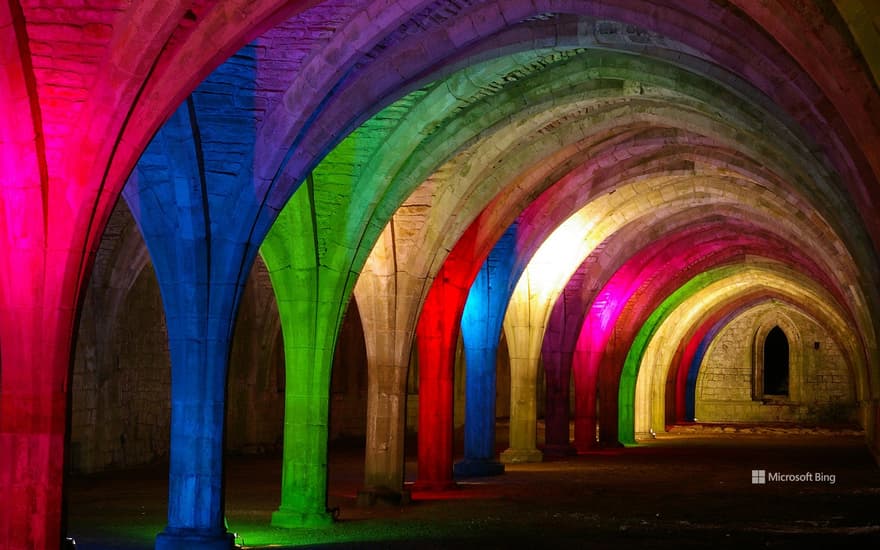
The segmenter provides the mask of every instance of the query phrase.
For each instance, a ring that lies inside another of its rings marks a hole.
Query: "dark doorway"
[[[764,345],[764,366],[763,370],[764,394],[785,396],[789,395],[789,345],[788,340],[784,332],[780,327],[776,326],[767,335]]]

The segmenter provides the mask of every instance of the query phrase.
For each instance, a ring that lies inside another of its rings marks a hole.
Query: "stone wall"
[[[351,299],[341,326],[336,348],[331,379],[330,423],[329,436],[331,440],[341,438],[364,438],[366,430],[366,409],[367,361],[364,334],[356,301]]]
[[[88,472],[127,467],[150,462],[168,455],[170,422],[170,362],[161,301],[152,267],[148,266],[141,273],[121,303],[112,332],[103,334],[96,329],[97,321],[106,310],[95,311],[96,289],[89,288],[82,315],[73,376],[71,442],[71,465],[74,470]]]
[[[695,417],[699,422],[775,422],[834,423],[854,419],[855,408],[854,383],[851,372],[839,347],[827,332],[814,320],[802,312],[784,304],[774,302],[749,309],[737,317],[719,332],[707,350],[697,379]],[[753,375],[755,363],[755,340],[760,327],[778,325],[787,333],[790,349],[790,392],[788,398],[753,396]]]
[[[244,453],[259,453],[281,450],[284,406],[284,366],[283,349],[278,312],[268,272],[262,260],[258,257],[249,276],[242,298],[234,333],[228,375],[227,392],[226,446],[229,451]]]

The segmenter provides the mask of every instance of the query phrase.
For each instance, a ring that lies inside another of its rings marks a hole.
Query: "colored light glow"
[[[473,226],[465,234],[438,273],[427,295],[417,327],[419,359],[419,409],[418,478],[412,490],[443,490],[452,487],[453,427],[453,380],[456,348],[459,334],[459,325],[466,298],[466,290],[475,273],[470,261],[477,227]]]
[[[793,293],[798,300],[826,304],[824,308],[833,320],[832,326],[845,330],[846,324],[835,311],[834,300],[808,279],[771,264],[767,265],[726,266],[702,273],[689,281],[670,296],[654,311],[640,330],[628,354],[620,382],[620,438],[624,444],[635,444],[635,430],[646,431],[650,428],[660,432],[664,429],[666,380],[670,363],[668,356],[675,347],[667,344],[680,341],[682,333],[712,305],[722,300],[730,300],[752,288],[768,288],[788,294]],[[642,370],[642,364],[649,365]]]
[[[313,239],[317,240],[322,254],[317,261],[321,275],[318,290],[323,296],[321,302],[330,308],[347,301],[353,279],[348,273],[359,271],[365,259],[364,250],[369,250],[392,209],[388,205],[396,205],[408,193],[411,186],[389,184],[387,175],[401,169],[408,156],[402,153],[418,143],[418,128],[436,123],[426,120],[448,110],[434,108],[439,103],[447,103],[453,98],[446,87],[438,86],[427,97],[417,92],[397,102],[371,121],[357,130],[330,153],[315,171],[316,189],[314,211],[347,211],[350,204],[376,204],[376,196],[385,185],[390,188],[374,210],[359,208],[350,210],[351,215],[329,217],[331,225],[343,219],[345,226],[339,224],[327,226],[327,220],[310,215],[301,216],[300,221],[317,227],[319,233],[314,237],[307,236],[296,246],[308,248]],[[453,75],[452,80],[459,79],[460,83],[453,86],[459,92],[462,85],[475,88],[509,70],[509,65],[522,63],[523,59],[508,57],[485,64],[479,74]],[[441,147],[429,147],[415,171],[427,174],[432,165],[424,159],[441,158],[442,152],[454,150],[456,140],[444,140]],[[386,121],[401,112],[405,112],[410,123],[398,125],[390,135]],[[283,290],[275,289],[278,294],[295,295],[308,285],[286,283]],[[272,259],[264,246],[264,258],[271,269],[289,262]],[[345,287],[341,289],[332,279],[335,274],[346,274]],[[267,241],[277,238],[288,238],[289,231],[274,230]],[[379,148],[368,163],[364,154]],[[354,168],[363,167],[350,172],[343,169],[347,165]],[[410,172],[407,181],[419,181]],[[285,317],[287,308],[281,306],[281,315]],[[302,296],[300,303],[308,300],[309,296]],[[325,205],[328,198],[335,203]]]
[[[866,102],[849,100],[850,96],[846,96],[834,95],[834,102],[839,108],[844,109],[848,112],[855,112],[855,119],[851,116],[844,117],[852,120],[852,125],[857,131],[857,138],[862,145],[862,147],[869,148],[871,143],[875,143],[877,141],[871,138],[873,134],[869,127],[871,125],[865,126],[866,123],[859,122],[860,116],[858,112],[859,106],[866,104]],[[56,332],[53,330],[46,330],[44,327],[43,330],[38,330],[33,334],[39,334],[45,338],[47,334],[51,335],[47,338],[53,343],[48,347],[56,348],[56,343],[58,349],[60,349],[59,355],[63,356],[66,352],[64,348],[64,342],[69,341],[69,333],[64,333],[62,329],[56,336],[50,336]],[[65,300],[59,305],[56,304],[49,308],[52,313],[45,313],[45,316],[53,318],[49,319],[43,319],[49,321],[55,321],[55,308],[68,309],[72,311],[76,309],[75,307],[70,307],[76,300]],[[832,76],[821,76],[821,81],[825,83],[825,89],[828,90],[839,89],[839,86],[835,86],[835,82],[840,81]],[[43,284],[50,286],[58,282],[54,280],[54,277],[38,277],[39,273],[28,273],[28,276],[32,276],[32,280],[37,280],[42,281]],[[85,201],[79,200],[68,200],[74,210],[88,211],[88,208],[82,208]],[[57,187],[62,188],[68,199],[74,194],[72,190],[67,188],[68,187],[67,182],[55,182],[58,183],[63,183]],[[56,224],[53,229],[60,234],[66,233],[63,227],[59,228]],[[872,153],[870,159],[874,166],[877,166],[876,158],[876,153]],[[790,51],[799,51],[798,48],[803,48],[803,45],[794,44],[795,48],[789,48]],[[819,64],[821,65],[830,67],[839,65],[844,67],[844,64],[825,63],[827,64]],[[76,232],[70,231],[75,240],[81,236]],[[797,110],[792,110],[798,112],[806,112],[811,111],[808,109],[801,109]],[[68,328],[65,322],[60,323],[63,329]],[[856,179],[854,178],[845,177],[844,182]],[[799,94],[805,97],[810,97],[812,94],[806,93],[804,94]],[[869,205],[867,209],[869,220],[871,212]],[[860,204],[869,204],[870,201],[860,201]],[[21,322],[22,318],[17,316],[15,319],[19,322]],[[107,90],[100,90],[101,95],[109,91]],[[5,330],[5,322],[4,325],[4,338],[8,334]],[[75,182],[70,186],[77,185],[83,182]],[[51,117],[46,116],[46,120],[51,122]],[[809,79],[792,79],[798,81],[803,81]],[[96,232],[100,232],[100,223],[96,224],[99,228]],[[794,36],[798,36],[798,33],[788,33]],[[820,123],[819,125],[815,125],[813,126],[821,128],[823,127]],[[51,363],[53,370],[55,367],[55,362]],[[847,86],[846,89],[852,89],[855,87]],[[72,282],[66,279],[63,282],[67,283]],[[774,14],[770,17],[780,17]],[[73,253],[77,253],[78,251],[74,249]],[[27,343],[32,343],[30,338]],[[790,94],[793,96],[797,96],[798,94]],[[848,109],[855,109],[855,111],[851,111]],[[54,201],[60,203],[65,201]],[[40,269],[35,269],[35,271],[41,271]],[[8,369],[9,362],[6,361]],[[781,95],[787,92],[780,92]],[[139,41],[134,41],[137,43],[142,43]],[[773,82],[769,78],[768,82]],[[49,95],[44,93],[44,97]],[[786,40],[784,37],[780,40]],[[88,155],[83,155],[84,157],[88,157]],[[16,158],[25,158],[23,156]],[[64,116],[68,116],[66,112]],[[864,128],[869,128],[868,131]],[[46,271],[44,268],[42,272]],[[4,152],[6,149],[4,146]],[[43,219],[47,219],[45,216]],[[13,329],[12,333],[15,333]],[[57,379],[55,382],[59,382]],[[8,96],[12,97],[16,96]]]
[[[827,286],[836,288],[818,265],[786,241],[736,222],[727,221],[716,228],[716,224],[690,226],[681,232],[670,234],[653,243],[632,257],[619,269],[598,294],[598,300],[588,312],[578,337],[574,359],[576,399],[575,441],[588,445],[594,437],[595,418],[590,412],[595,408],[589,401],[595,393],[600,363],[611,360],[606,349],[610,331],[618,322],[619,308],[610,309],[611,304],[616,302],[620,306],[629,303],[634,291],[643,285],[644,281],[651,280],[651,288],[660,289],[667,285],[663,281],[686,268],[692,271],[705,269],[737,255],[748,254],[760,254],[765,250],[773,250],[772,255],[781,261],[800,266],[802,270]],[[603,438],[617,433],[616,422],[608,426],[607,419],[613,415],[616,419],[618,386],[615,381],[614,394],[603,398],[602,429]],[[617,346],[624,346],[636,335],[628,336],[630,326],[637,327],[642,322],[630,316],[624,329],[615,333]],[[605,325],[605,331],[600,328],[602,318],[610,313],[610,322]],[[641,296],[640,303],[651,303],[650,294]],[[604,390],[608,384],[604,381],[599,390]],[[683,379],[680,386],[684,392]]]
[[[691,295],[703,288],[734,273],[737,269],[729,266],[700,274],[683,285],[657,307],[639,331],[627,355],[620,378],[618,404],[619,409],[618,418],[618,440],[625,445],[635,445],[634,408],[635,394],[638,369],[647,344],[662,321],[672,311]]]
[[[676,402],[676,409],[684,408],[684,419],[688,421],[695,421],[696,389],[698,375],[707,351],[717,335],[725,327],[736,317],[742,314],[742,308],[729,312],[721,318],[706,323],[699,333],[688,344],[689,349],[694,348],[690,354],[686,355],[679,369],[685,372],[685,380],[686,388],[682,397],[677,396],[677,400],[681,398],[682,403]]]
[[[510,292],[510,282],[515,259],[514,255],[517,225],[513,224],[508,228],[492,250],[480,270],[469,291],[461,322],[461,327],[466,361],[465,436],[465,461],[484,462],[495,458],[495,412],[497,351],[505,311]]]
[[[337,336],[346,304],[351,295],[354,282],[347,269],[353,260],[353,254],[343,255],[337,248],[320,246],[323,240],[341,230],[342,217],[318,217],[317,212],[332,210],[328,205],[320,203],[325,187],[352,186],[346,174],[335,172],[331,178],[324,167],[357,156],[359,135],[354,133],[341,143],[315,171],[314,176],[296,191],[280,214],[259,250],[269,271],[281,321],[285,358],[285,414],[280,508],[272,517],[272,525],[279,527],[299,527],[327,524],[333,520],[327,512],[327,483],[326,460],[328,432],[329,395],[328,390]],[[351,193],[344,193],[335,198],[335,207],[344,210],[350,205]]]
[[[762,250],[788,251],[778,256],[800,265],[816,278],[832,286],[820,268],[796,251],[798,247],[779,242],[777,238],[763,235],[752,228],[735,223],[727,222],[722,225],[698,225],[681,232],[668,235],[641,251],[620,268],[598,295],[587,315],[576,345],[575,365],[576,399],[580,395],[592,396],[595,392],[595,376],[608,338],[607,329],[615,323],[604,320],[616,321],[618,313],[613,311],[614,303],[627,303],[634,289],[641,285],[641,281],[651,279],[653,288],[663,287],[662,278],[667,274],[673,274],[688,265],[692,270],[705,263],[705,259],[713,257],[718,261],[733,253],[751,253],[760,254]],[[587,413],[587,417],[576,419],[576,441],[592,441],[595,419]],[[660,254],[661,263],[645,263],[645,259],[652,254]],[[594,408],[588,403],[579,401],[575,408],[590,411]],[[605,426],[603,434],[611,433],[612,428]],[[719,251],[718,245],[724,245],[725,251]],[[622,338],[618,332],[618,343]],[[641,301],[645,302],[647,298],[643,296]]]
[[[596,214],[594,209],[582,209],[577,212],[560,224],[540,246],[530,261],[524,275],[528,281],[528,295],[542,301],[548,299],[551,293],[559,290],[574,272],[582,259],[599,242],[594,238],[590,239],[590,233],[596,222]]]
[[[677,372],[676,384],[675,421],[694,421],[694,401],[697,376],[707,348],[717,334],[738,312],[732,311],[719,318],[712,319],[699,328],[687,345]]]
[[[652,289],[662,289],[668,277],[677,277],[680,270],[713,257],[722,243],[731,251],[736,251],[734,244],[742,241],[739,228],[703,226],[699,225],[666,236],[642,249],[617,270],[600,292],[588,311],[577,336],[573,364],[576,393],[575,444],[582,452],[592,447],[595,439],[595,397],[600,376],[604,380],[598,388],[603,394],[602,405],[602,438],[607,442],[616,441],[616,424],[609,421],[609,416],[617,414],[617,388],[610,356],[612,352],[608,345],[624,306],[629,303],[635,292],[650,279]],[[628,330],[616,332],[618,345],[626,339]],[[642,302],[651,300],[649,296],[642,296]],[[606,367],[599,369],[606,362]]]
[[[693,295],[687,297],[679,304],[669,311],[666,317],[660,320],[654,332],[648,339],[638,369],[634,402],[634,433],[658,433],[665,431],[665,395],[667,370],[671,362],[671,356],[681,338],[679,334],[689,328],[716,304],[723,300],[734,299],[756,285],[772,284],[773,276],[766,277],[759,271],[753,271],[749,267],[729,266],[735,270],[722,279],[695,290]],[[673,345],[659,346],[660,342]],[[663,383],[659,383],[662,377]]]
[[[743,297],[729,304],[707,319],[687,342],[680,364],[672,366],[669,372],[670,379],[676,378],[676,393],[673,405],[674,410],[672,415],[673,421],[694,421],[695,412],[696,386],[700,369],[705,355],[718,333],[734,319],[748,309],[767,307],[767,300],[773,299],[794,303],[792,297],[775,292],[764,290]],[[826,323],[836,322],[828,316],[828,309],[824,306],[818,308],[815,299],[808,302],[799,301],[797,308],[806,312],[814,318]],[[845,345],[840,349],[846,349]]]
[[[175,112],[149,143],[124,191],[150,252],[163,300],[171,360],[171,435],[168,525],[156,538],[156,548],[178,548],[188,544],[183,533],[196,534],[221,546],[230,539],[223,526],[223,450],[227,373],[232,333],[241,294],[256,248],[242,244],[237,234],[243,227],[253,227],[272,214],[261,208],[261,200],[247,187],[241,189],[239,178],[229,177],[227,163],[241,148],[253,147],[256,134],[252,117],[231,117],[210,90],[217,81],[236,82],[240,89],[236,101],[244,108],[254,105],[253,88],[256,77],[256,54],[250,45],[243,52],[214,71]],[[220,222],[230,219],[237,219],[241,225]],[[222,116],[224,124],[209,123]]]

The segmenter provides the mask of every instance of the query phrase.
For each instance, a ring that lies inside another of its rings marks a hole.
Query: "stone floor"
[[[267,527],[271,513],[278,504],[279,457],[230,457],[228,461],[226,506],[229,531],[237,533],[237,543],[246,548],[479,548],[641,547],[646,548],[796,548],[809,543],[811,547],[880,547],[880,470],[857,434],[829,431],[692,429],[662,436],[633,448],[617,449],[542,463],[508,466],[504,476],[461,481],[459,489],[439,494],[414,494],[414,503],[405,507],[385,505],[359,509],[354,502],[362,472],[362,449],[353,443],[334,445],[330,454],[330,507],[338,508],[339,522],[323,529],[284,530]],[[164,527],[167,470],[155,467],[71,479],[69,487],[69,533],[77,539],[78,549],[151,549],[154,535]],[[753,469],[782,474],[811,474],[814,481],[751,483]],[[835,477],[835,484],[817,480],[818,474]],[[415,463],[408,460],[408,474],[415,472]]]

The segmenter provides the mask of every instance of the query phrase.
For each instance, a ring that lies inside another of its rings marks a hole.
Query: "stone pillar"
[[[396,271],[393,221],[386,226],[373,249],[357,282],[355,290],[363,322],[368,362],[368,381],[365,474],[364,486],[357,499],[360,504],[372,504],[378,499],[397,503],[410,501],[410,494],[404,488],[404,456],[406,408],[406,388],[414,325],[408,322],[412,308],[417,302],[419,283]]]
[[[410,500],[409,492],[404,490],[404,448],[407,367],[402,365],[373,365],[368,372],[368,389],[365,470],[364,486],[358,493],[358,504],[373,504],[377,499],[398,503],[406,503]]]
[[[537,416],[537,372],[542,339],[544,331],[544,318],[537,319],[532,314],[532,307],[540,308],[540,297],[529,294],[530,283],[521,278],[512,295],[504,321],[504,328],[509,346],[511,385],[511,403],[509,448],[501,454],[501,461],[505,463],[528,462],[538,462],[542,460],[542,453],[537,448]],[[523,277],[530,276],[526,272]]]
[[[194,303],[167,300],[166,311],[172,367],[171,412],[171,438],[169,486],[168,524],[156,541],[156,549],[227,549],[233,546],[232,534],[226,532],[223,513],[223,437],[225,406],[226,374],[232,319],[219,319],[214,324],[207,319],[208,300],[202,301],[202,315],[194,315]]]
[[[63,535],[63,482],[65,465],[66,419],[68,412],[68,376],[70,365],[70,345],[73,323],[73,307],[49,308],[41,305],[41,289],[25,287],[43,279],[36,273],[27,273],[23,267],[18,267],[20,276],[8,277],[3,281],[0,308],[0,431],[0,491],[3,501],[0,511],[0,548],[57,548]],[[61,288],[61,281],[46,281],[48,287]],[[38,266],[39,260],[31,264],[22,263],[18,266]]]
[[[609,358],[606,351],[601,360],[598,371],[599,427],[599,447],[620,447],[619,435],[619,379],[622,368],[615,367],[613,360]]]
[[[465,357],[466,396],[464,460],[455,465],[454,472],[461,476],[480,476],[497,475],[503,473],[505,467],[495,459],[495,423],[497,354],[502,325],[510,294],[510,281],[515,259],[515,243],[517,227],[515,222],[506,231],[495,245],[471,285],[462,315],[461,326]]]
[[[70,181],[59,176],[59,166],[48,166],[42,122],[61,123],[39,116],[37,98],[28,88],[33,76],[25,24],[17,2],[0,3],[0,500],[0,548],[57,549],[63,535],[63,486],[71,359],[71,342],[75,314],[82,290],[82,276],[90,267],[83,250],[90,229],[76,224],[85,210],[97,215],[95,233],[100,232],[102,208],[97,207],[94,190],[83,181]],[[94,161],[94,157],[81,148],[83,164]],[[54,133],[68,136],[69,127]]]
[[[315,245],[317,241],[314,200],[314,181],[310,176],[286,204],[262,245],[261,253],[269,271],[277,302],[284,343],[285,367],[285,406],[280,507],[272,516],[272,526],[290,528],[325,525],[334,521],[327,509],[327,452],[330,382],[334,351],[342,315],[343,294],[348,296],[340,270],[334,270],[320,262]]]
[[[597,435],[596,430],[597,422],[596,407],[598,364],[602,353],[589,349],[578,348],[575,353],[573,360],[575,376],[575,392],[576,396],[575,413],[575,447],[578,453],[584,453],[595,449],[597,445]]]
[[[461,277],[457,276],[457,262],[447,262],[435,278],[424,304],[418,325],[419,393],[418,477],[413,489],[421,491],[447,490],[456,487],[453,478],[453,464],[454,366],[461,314],[466,295],[465,290],[459,286]]]
[[[303,304],[299,309],[296,303],[279,301],[279,312],[285,311],[281,318],[285,355],[285,396],[281,496],[280,508],[272,514],[272,526],[291,528],[327,525],[334,521],[327,509],[327,452],[330,372],[333,359],[333,346],[323,347],[323,342],[305,338],[317,327],[301,322],[303,318],[292,311],[307,311],[312,304]]]
[[[475,347],[465,346],[466,362],[466,386],[464,460],[454,465],[455,474],[464,477],[478,477],[498,475],[504,472],[504,466],[495,459],[495,412],[497,343],[495,346]]]
[[[572,353],[559,350],[549,350],[545,348],[542,355],[546,378],[545,435],[544,455],[552,456],[563,456],[573,454],[574,450],[569,440],[569,429],[570,417],[569,412],[571,371],[572,365]]]
[[[200,141],[192,137],[198,126],[194,102],[191,96],[173,115],[152,141],[123,192],[151,254],[165,309],[171,359],[171,429],[168,522],[165,530],[156,537],[156,548],[160,550],[219,550],[233,547],[232,535],[226,532],[224,519],[223,466],[226,383],[233,325],[248,271],[257,250],[246,242],[239,242],[229,224],[212,224],[211,219],[229,219],[232,213],[222,210],[223,201],[210,202],[203,186],[207,185],[208,168],[201,163]],[[242,217],[247,214],[249,205],[227,203]],[[222,192],[222,183],[212,182],[214,191]]]
[[[506,463],[531,462],[541,462],[543,455],[536,445],[536,391],[537,365],[528,358],[518,357],[511,355],[511,394],[510,447],[501,454],[501,462]]]

